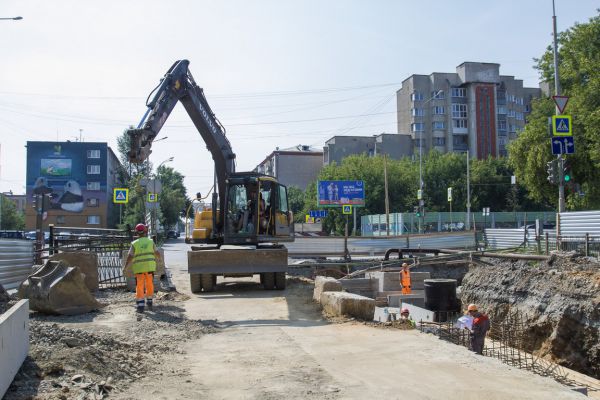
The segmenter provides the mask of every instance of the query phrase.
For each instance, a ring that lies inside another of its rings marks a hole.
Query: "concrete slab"
[[[373,321],[378,322],[386,322],[396,320],[399,316],[400,308],[396,307],[375,307]]]
[[[388,302],[388,306],[393,307],[399,307],[404,303],[416,305],[424,308],[424,291],[414,291],[410,294],[406,295],[401,294],[389,295],[387,296]]]
[[[20,300],[17,304],[12,307],[4,314],[0,315],[0,398],[3,397],[26,357],[29,350],[29,300]]]
[[[330,291],[341,292],[342,290],[342,284],[336,279],[331,277],[317,276],[315,280],[315,285],[313,293],[313,300],[320,302],[321,300],[322,293]]]
[[[346,292],[323,292],[321,295],[321,304],[325,312],[334,316],[348,316],[355,317],[362,320],[370,321],[373,319],[375,307],[375,300],[370,298]]]

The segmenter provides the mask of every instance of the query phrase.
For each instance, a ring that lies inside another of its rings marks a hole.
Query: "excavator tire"
[[[215,290],[216,276],[217,275],[209,274],[201,274],[201,277],[202,287],[205,292],[212,292]]]
[[[284,290],[286,286],[286,273],[284,272],[278,272],[274,273],[275,277],[274,277],[276,289],[279,290]]]
[[[202,285],[201,274],[190,274],[190,285],[192,293],[200,293],[202,290]]]
[[[264,273],[263,276],[263,286],[265,290],[271,290],[275,289],[275,273]]]

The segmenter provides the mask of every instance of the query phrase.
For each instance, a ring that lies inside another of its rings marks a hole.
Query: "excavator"
[[[186,237],[186,243],[195,243],[188,252],[188,269],[192,293],[215,291],[217,276],[234,277],[260,275],[262,286],[268,290],[285,290],[285,277],[287,269],[287,249],[281,243],[294,241],[293,216],[288,206],[287,189],[273,177],[253,172],[235,172],[235,154],[225,133],[225,129],[210,108],[202,88],[196,84],[189,69],[189,60],[179,60],[174,63],[147,98],[147,110],[137,127],[128,129],[127,133],[130,139],[129,160],[133,163],[143,163],[151,153],[152,143],[177,103],[182,104],[205,143],[214,160],[214,188],[210,210],[199,209],[195,212],[194,227],[191,237]]]

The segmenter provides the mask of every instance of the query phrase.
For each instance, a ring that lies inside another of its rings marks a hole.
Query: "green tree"
[[[600,175],[596,172],[600,166],[600,136],[598,132],[600,125],[600,16],[596,15],[586,23],[577,24],[559,35],[559,77],[563,95],[570,96],[566,113],[573,116],[572,128],[576,147],[576,154],[567,156],[574,182],[566,186],[567,209],[581,209],[596,208],[600,206]],[[546,163],[552,159],[548,133],[548,118],[554,114],[554,105],[550,99],[545,98],[534,102],[525,130],[519,136],[509,147],[509,159],[517,174],[528,190],[530,197],[539,202],[557,205],[557,188],[547,182]],[[553,50],[549,46],[541,58],[537,59],[537,68],[540,72],[541,78],[553,86],[554,82]],[[580,185],[586,196],[580,197],[577,193],[575,184]]]
[[[1,204],[0,213],[0,228],[3,230],[23,230],[25,227],[24,215],[16,209],[16,206],[14,202],[3,194],[0,194],[0,200]]]
[[[184,183],[184,175],[167,166],[162,165],[157,169],[156,179],[160,180],[162,186],[162,190],[159,196],[161,213],[160,222],[165,227],[172,227],[176,225],[181,216],[185,215],[187,196],[187,192]]]
[[[304,199],[305,193],[299,188],[295,186],[287,187],[288,202],[290,210],[293,212],[295,222],[300,223],[304,222],[304,215],[303,211],[305,202]]]

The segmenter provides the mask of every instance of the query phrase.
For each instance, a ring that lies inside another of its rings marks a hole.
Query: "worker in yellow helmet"
[[[144,312],[145,304],[151,311],[153,307],[153,300],[154,288],[153,279],[156,268],[156,262],[161,256],[152,240],[147,237],[148,231],[146,225],[140,223],[136,225],[135,230],[139,238],[132,242],[126,262],[126,268],[132,264],[132,270],[136,280],[136,310],[139,314]]]
[[[402,286],[402,294],[411,294],[411,279],[410,275],[409,266],[406,262],[402,264],[402,269],[400,272],[400,282]]]

